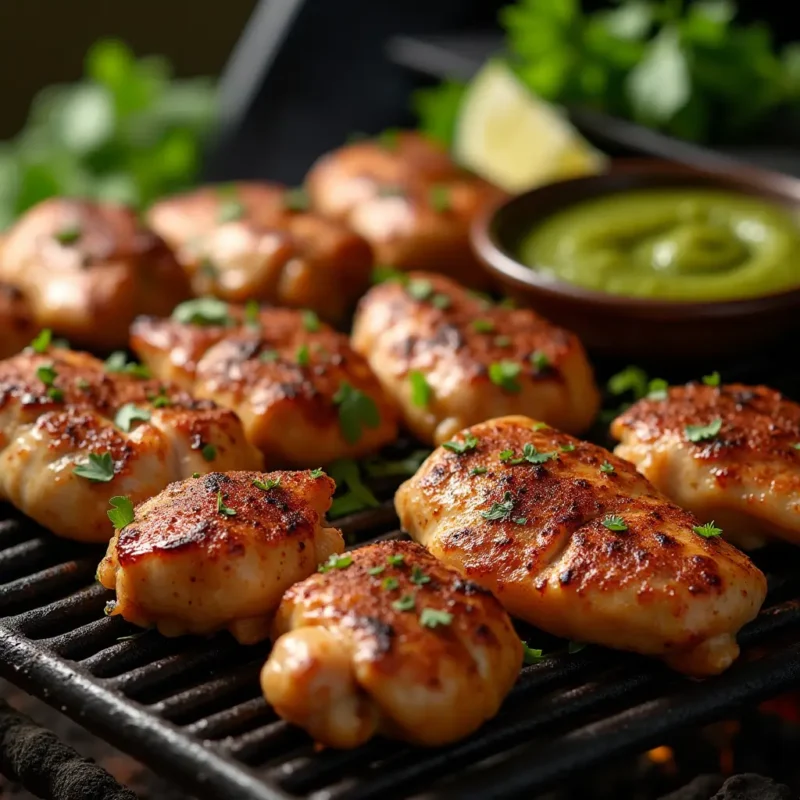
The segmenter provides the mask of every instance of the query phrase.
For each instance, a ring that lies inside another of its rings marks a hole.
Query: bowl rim
[[[507,197],[482,209],[471,224],[470,235],[472,247],[488,270],[504,281],[545,296],[602,306],[609,310],[623,310],[644,315],[661,312],[672,315],[679,313],[688,317],[726,317],[800,299],[800,279],[796,287],[758,296],[721,300],[671,300],[614,294],[580,286],[540,272],[521,263],[500,240],[497,229],[499,218],[513,209],[552,193],[573,190],[573,197],[558,208],[568,207],[593,195],[590,190],[621,178],[644,180],[644,184],[636,188],[647,188],[647,179],[657,180],[667,177],[676,179],[675,184],[680,186],[680,178],[685,178],[688,186],[693,179],[753,196],[766,198],[800,211],[800,180],[787,175],[764,171],[744,165],[734,173],[698,168],[654,158],[613,159],[611,169],[603,173],[572,178],[540,186],[518,195]],[[545,218],[541,214],[533,220]]]

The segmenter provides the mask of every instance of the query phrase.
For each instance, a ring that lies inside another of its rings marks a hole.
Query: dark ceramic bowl
[[[659,187],[701,187],[727,190],[767,199],[800,212],[800,181],[789,177],[745,168],[729,173],[704,172],[661,161],[637,160],[616,162],[608,173],[550,184],[506,201],[475,221],[472,233],[473,246],[491,273],[514,299],[578,334],[588,348],[599,353],[632,357],[683,358],[734,355],[756,350],[800,329],[800,288],[750,299],[715,302],[666,301],[617,296],[563,282],[523,265],[516,257],[522,236],[547,216],[583,200],[618,192]]]

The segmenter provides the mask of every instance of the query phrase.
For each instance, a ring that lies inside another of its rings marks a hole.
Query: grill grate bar
[[[98,605],[101,609],[109,593],[101,586],[92,582],[97,566],[96,562],[87,558],[60,565],[0,587],[0,612],[6,602],[12,606],[16,598],[27,603],[39,603],[57,591],[62,594],[78,585],[85,586],[65,597],[22,613],[5,621],[6,625],[30,637],[41,638],[71,629],[78,618],[90,615],[93,619],[97,617]]]
[[[308,742],[308,737],[303,731],[290,725],[282,720],[277,720],[270,724],[260,727],[241,736],[230,739],[222,740],[220,744],[226,752],[246,763],[263,763],[269,753],[276,755],[277,751]]]
[[[13,580],[25,572],[39,569],[49,562],[56,560],[60,549],[49,537],[40,537],[18,543],[0,551],[0,582],[5,582]]]
[[[108,647],[129,632],[130,626],[120,617],[110,617],[103,617],[49,639],[42,640],[42,644],[58,655],[71,660],[78,660],[102,648]]]
[[[232,740],[233,732],[255,722],[277,721],[275,713],[267,704],[263,697],[259,695],[259,697],[249,700],[199,720],[184,727],[185,733],[209,740],[218,739],[227,736]]]

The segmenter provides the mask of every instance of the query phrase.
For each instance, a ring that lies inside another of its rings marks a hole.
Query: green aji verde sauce
[[[723,300],[768,295],[800,285],[800,225],[790,211],[760,198],[718,190],[687,188],[643,190],[612,194],[583,202],[553,214],[526,235],[520,247],[521,260],[532,268],[580,286],[618,295],[688,301]]]

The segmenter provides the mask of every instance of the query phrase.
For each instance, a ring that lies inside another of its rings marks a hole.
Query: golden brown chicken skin
[[[338,323],[345,319],[369,284],[372,265],[372,252],[368,242],[341,224],[306,210],[297,191],[272,183],[240,182],[206,187],[162,200],[149,209],[148,219],[153,228],[174,248],[190,279],[196,296],[212,295],[231,302],[242,302],[251,298],[290,307],[314,309],[323,319]]]
[[[441,146],[414,132],[399,133],[350,144],[322,157],[310,170],[306,183],[314,208],[321,213],[346,223],[372,245],[376,263],[404,270],[428,270],[449,275],[474,288],[486,288],[491,282],[470,246],[469,233],[473,219],[490,205],[499,202],[504,196],[501,191],[457,166]]]
[[[397,434],[397,414],[365,360],[351,349],[348,338],[306,313],[288,309],[264,308],[248,322],[238,324],[245,317],[242,307],[229,307],[228,325],[182,323],[175,320],[138,320],[132,331],[132,347],[159,377],[180,380],[196,397],[212,399],[220,405],[234,409],[242,421],[249,440],[264,453],[268,465],[300,467],[322,465],[338,458],[363,456],[394,440]]]
[[[636,403],[612,423],[612,434],[621,441],[614,452],[632,463],[661,491],[677,503],[704,518],[715,520],[727,539],[744,548],[753,548],[775,538],[800,544],[800,406],[767,387],[736,384],[715,386],[693,383],[685,386],[670,387],[664,399],[646,399]]]
[[[736,631],[756,616],[766,594],[766,579],[745,555],[720,538],[705,538],[696,531],[701,522],[659,494],[629,463],[596,446],[572,438],[523,416],[492,420],[460,433],[449,446],[437,449],[396,495],[396,507],[404,529],[445,563],[493,592],[512,614],[556,635],[661,658],[675,669],[697,677],[725,671],[737,656]]]
[[[260,468],[262,456],[246,441],[241,424],[232,411],[216,407],[212,402],[195,400],[182,390],[159,381],[140,379],[129,373],[111,372],[102,362],[86,353],[51,347],[43,354],[28,350],[0,363],[0,498],[8,501],[57,535],[82,541],[107,542],[113,531],[106,514],[111,496],[128,495],[139,503],[174,480],[211,469]]]
[[[141,227],[133,210],[115,205],[68,198],[54,198],[43,202],[28,211],[9,231],[0,245],[0,280],[18,288],[27,297],[37,326],[52,329],[56,335],[66,337],[73,346],[104,352],[126,346],[129,325],[137,314],[168,315],[175,305],[190,296],[188,281],[168,247],[151,231]]]
[[[281,717],[304,728],[318,742],[336,748],[354,748],[378,733],[424,746],[442,745],[466,736],[495,715],[518,675],[522,660],[522,646],[504,609],[489,593],[444,567],[419,546],[409,542],[385,542],[358,549],[323,566],[323,571],[290,588],[281,602],[273,627],[274,648],[261,674],[263,693]]]
[[[29,305],[20,291],[15,287],[0,283],[0,358],[6,358],[17,353],[30,343],[36,334],[37,328]]]
[[[320,562],[345,549],[341,532],[324,524],[336,484],[321,472],[264,472],[215,472],[173,484],[137,507],[129,523],[116,531],[98,571],[98,580],[117,595],[110,612],[142,627],[156,626],[163,635],[210,634],[227,628],[240,643],[251,644],[267,637],[270,623],[285,589],[314,572]]]
[[[589,427],[599,407],[600,398],[587,357],[577,337],[527,310],[516,310],[490,304],[449,279],[427,273],[412,273],[406,283],[390,281],[375,287],[361,300],[354,323],[352,338],[354,349],[363,354],[389,395],[401,406],[407,427],[424,442],[438,444],[468,425],[506,414],[525,413],[575,434]]]

